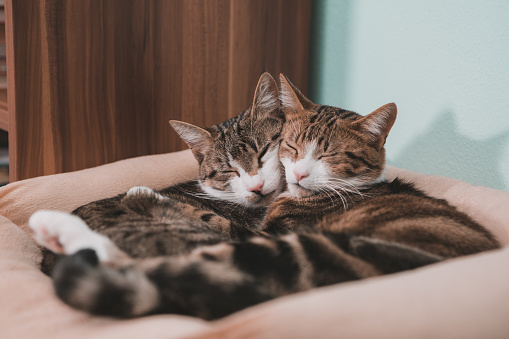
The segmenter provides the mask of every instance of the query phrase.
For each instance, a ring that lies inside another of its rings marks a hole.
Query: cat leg
[[[124,261],[108,263],[100,263],[96,251],[89,249],[83,249],[71,255],[63,257],[56,265],[52,274],[54,288],[58,297],[67,304],[76,308],[93,314],[123,317],[129,317],[138,316],[150,313],[158,308],[160,297],[157,286],[151,281],[144,271],[133,267],[134,260],[128,264]]]
[[[148,216],[152,215],[152,209],[157,206],[160,206],[167,203],[170,199],[156,192],[149,187],[141,186],[136,186],[128,190],[126,194],[121,200],[121,204],[130,210],[136,213],[144,216]]]
[[[253,276],[232,264],[233,247],[226,243],[202,248],[189,255],[174,257],[160,257],[134,260],[128,264],[118,265],[100,264],[94,251],[86,249],[60,259],[53,272],[53,281],[56,293],[62,301],[73,307],[93,314],[120,317],[130,317],[156,313],[174,313],[195,316],[210,320],[219,318],[245,308],[275,298],[265,288],[261,288]]]
[[[95,251],[99,260],[103,262],[127,258],[129,257],[123,252],[108,238],[91,230],[83,220],[74,215],[58,211],[40,210],[31,215],[28,223],[34,239],[39,244],[58,254],[71,255],[83,249],[91,249]]]
[[[150,188],[145,186],[135,186],[137,187],[133,187],[127,191],[126,196],[133,196],[150,197],[154,197],[158,199],[165,199],[166,197],[156,192]]]

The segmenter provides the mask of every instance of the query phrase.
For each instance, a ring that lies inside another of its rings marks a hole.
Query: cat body
[[[85,221],[91,229],[108,237],[122,250],[135,258],[144,258],[165,255],[173,255],[189,253],[193,249],[200,245],[210,245],[229,239],[238,239],[257,233],[266,214],[266,207],[244,207],[232,202],[204,197],[204,193],[198,181],[190,181],[157,191],[152,191],[143,187],[130,189],[129,193],[91,203],[76,209],[73,213]]]
[[[202,128],[183,122],[172,120],[170,124],[190,147],[199,165],[199,175],[198,179],[163,189],[156,192],[146,187],[135,187],[125,193],[85,205],[71,212],[85,221],[89,228],[111,239],[123,252],[134,258],[146,258],[155,256],[185,254],[198,246],[214,244],[227,239],[236,239],[251,235],[259,229],[266,212],[266,206],[277,197],[284,187],[278,155],[278,146],[284,119],[280,110],[280,102],[276,83],[270,74],[264,72],[259,80],[251,107],[237,116],[217,125],[206,128]],[[56,256],[45,250],[41,266],[44,273],[49,273],[55,265]]]
[[[385,151],[383,146],[396,118],[397,110],[394,104],[385,105],[365,117],[343,109],[314,104],[306,98],[282,75],[281,82],[283,106],[287,121],[282,133],[283,142],[280,147],[280,159],[284,166],[288,188],[291,194],[281,197],[271,205],[265,221],[264,230],[273,233],[285,233],[297,228],[306,227],[328,232],[336,232],[400,244],[438,256],[443,259],[496,248],[499,244],[486,229],[443,200],[430,197],[410,184],[397,179],[392,182],[385,181]]]
[[[382,181],[360,190],[356,193],[345,193],[341,199],[329,192],[301,198],[285,197],[276,200],[270,208],[262,230],[274,234],[284,234],[301,230],[311,229],[332,234],[343,234],[366,237],[388,242],[401,244],[438,256],[441,260],[497,248],[498,244],[494,237],[487,230],[444,200],[430,197],[410,184],[395,178],[392,182]]]
[[[242,309],[277,297],[318,287],[412,269],[455,257],[498,248],[498,242],[486,229],[445,201],[428,196],[411,185],[398,179],[388,183],[385,178],[385,140],[396,118],[396,105],[388,104],[365,116],[332,107],[314,104],[302,95],[285,77],[281,76],[280,96],[285,119],[278,151],[280,160],[285,172],[287,191],[270,204],[263,222],[250,230],[255,230],[251,236],[229,238],[207,246],[198,246],[187,254],[140,259],[129,257],[109,239],[103,238],[91,246],[75,245],[73,241],[63,244],[65,256],[56,267],[53,275],[56,292],[63,301],[74,307],[96,314],[130,317],[155,313],[176,313],[216,319]],[[40,217],[29,223],[36,234],[44,233],[64,239],[70,230],[55,223],[39,223]],[[62,214],[63,224],[75,223],[84,238],[99,236],[71,216]],[[218,234],[226,238],[231,234],[231,229],[219,227]],[[200,180],[206,180],[212,171],[200,171]],[[39,241],[51,248],[51,241]],[[50,213],[46,219],[57,220]]]

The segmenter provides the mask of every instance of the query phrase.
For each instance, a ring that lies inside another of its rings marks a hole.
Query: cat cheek
[[[236,178],[232,178],[229,182],[228,197],[228,201],[244,205],[247,203],[246,199],[244,198],[245,194],[244,191],[245,189],[242,182],[239,177],[234,177]]]
[[[283,158],[282,160],[281,158],[281,164],[282,162],[284,168],[286,181],[289,183],[296,183],[297,181],[293,172],[294,167],[295,163],[291,161],[291,160],[287,158]]]
[[[262,173],[266,173],[267,176],[272,176],[280,173],[280,161],[278,156],[277,153],[275,153],[269,157],[266,161],[264,165],[260,170]]]
[[[285,168],[292,163],[292,160],[288,157],[280,157],[280,161],[283,165]]]

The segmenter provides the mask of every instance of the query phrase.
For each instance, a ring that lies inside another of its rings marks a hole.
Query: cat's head
[[[385,156],[384,145],[389,132],[395,122],[397,111],[396,105],[391,103],[381,107],[364,117],[352,112],[333,107],[314,104],[308,99],[284,76],[280,74],[282,109],[286,117],[286,121],[282,134],[282,141],[279,152],[281,161],[285,169],[286,180],[290,194],[295,197],[304,197],[327,191],[335,191],[340,193],[356,191],[360,187],[369,185],[384,180]]]
[[[284,185],[284,181],[278,155],[278,151],[284,117],[280,109],[279,94],[276,83],[270,74],[264,73],[260,78],[256,89],[252,106],[240,115],[225,122],[208,128],[202,128],[186,123],[178,121],[170,121],[172,126],[192,150],[199,164],[199,181],[202,188],[209,196],[247,206],[266,206],[280,193]]]

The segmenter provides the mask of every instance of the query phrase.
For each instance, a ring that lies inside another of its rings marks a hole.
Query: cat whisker
[[[327,180],[332,182],[333,181],[339,182],[345,185],[353,188],[357,190],[358,190],[358,187],[354,184],[344,179],[336,178],[328,178]]]
[[[356,187],[350,183],[340,179],[334,180],[324,180],[318,184],[325,187],[329,190],[335,192],[341,198],[345,208],[349,207],[347,202],[345,205],[345,202],[348,198],[353,204],[355,202],[353,198],[354,195],[360,196],[363,201],[367,195],[363,193]],[[342,185],[345,183],[352,187],[346,187]]]
[[[361,194],[361,193],[355,186],[349,187],[345,187],[343,182],[330,180],[325,180],[318,183],[324,185],[325,184],[333,187],[336,189],[340,189],[346,193]]]
[[[330,194],[330,190],[327,189],[322,187],[320,187],[319,186],[318,191],[321,193],[325,194],[331,201],[333,205],[333,207],[335,206],[335,202],[332,195]]]
[[[323,185],[329,190],[329,191],[334,193],[340,198],[344,208],[346,210],[348,206],[348,203],[346,199],[338,190],[340,188],[337,188],[327,183]]]
[[[337,178],[332,178],[326,181],[326,182],[330,184],[338,185],[339,184],[338,188],[346,192],[356,194],[364,198],[368,196],[367,194],[361,192],[358,187],[351,183],[345,180]],[[349,186],[347,187],[343,186],[345,185]]]
[[[182,189],[183,188],[178,188],[180,191],[186,194],[197,198],[211,200],[218,201],[222,201],[222,199],[219,199],[219,198],[209,194],[210,193],[202,192],[194,192]]]

